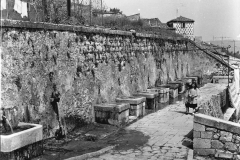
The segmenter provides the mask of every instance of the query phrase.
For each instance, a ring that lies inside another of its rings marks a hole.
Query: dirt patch
[[[44,154],[41,156],[34,159],[37,160],[59,160],[68,158],[85,154],[86,153],[94,152],[109,146],[117,145],[116,150],[123,150],[134,149],[144,145],[148,141],[149,137],[138,131],[132,130],[128,130],[105,124],[93,124],[84,126],[75,130],[71,133],[63,140],[59,140],[51,139],[45,140],[44,145]]]
[[[113,145],[117,145],[118,146],[114,149],[117,150],[124,150],[135,149],[141,146],[142,146],[148,142],[149,136],[145,136],[143,133],[138,131],[132,130],[120,129],[119,132],[114,135],[111,135],[108,139],[108,143]]]
[[[34,159],[37,160],[59,160],[68,158],[81,155],[87,153],[97,151],[110,145],[107,142],[104,138],[108,137],[111,134],[113,134],[118,131],[118,128],[114,126],[103,124],[89,124],[81,127],[77,128],[67,135],[65,139],[61,140],[55,140],[54,138],[48,139],[44,141],[44,154],[41,156]]]

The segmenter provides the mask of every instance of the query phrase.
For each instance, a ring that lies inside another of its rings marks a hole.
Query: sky
[[[215,38],[215,40],[222,40],[218,37],[230,37],[228,38],[223,38],[223,40],[236,39],[238,38],[240,41],[240,0],[104,0],[105,4],[110,8],[119,8],[124,14],[129,15],[140,13],[141,18],[159,18],[160,21],[164,23],[181,15],[182,16],[195,20],[194,27],[194,32],[195,36],[202,36],[204,41],[208,41],[213,40],[213,36],[219,38]]]

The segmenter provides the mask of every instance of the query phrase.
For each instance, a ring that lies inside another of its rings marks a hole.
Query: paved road
[[[98,157],[92,158],[90,160],[136,160],[145,160],[149,159],[153,160],[155,159],[162,160],[166,160],[170,159],[179,160],[187,159],[188,156],[191,157],[190,151],[193,151],[186,146],[190,144],[188,140],[185,136],[190,134],[189,133],[193,128],[193,115],[185,115],[185,108],[183,102],[177,102],[177,104],[172,104],[161,110],[154,113],[148,115],[137,121],[126,128],[128,130],[136,130],[141,132],[150,137],[150,138],[146,144],[136,149],[122,150],[112,150],[109,152]]]

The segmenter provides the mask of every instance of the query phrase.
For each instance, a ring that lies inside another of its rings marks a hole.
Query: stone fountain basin
[[[120,96],[122,97],[117,97],[116,100],[116,102],[127,103],[134,104],[138,104],[142,103],[146,101],[146,97],[138,97],[134,96],[136,97],[132,96]]]
[[[8,135],[0,135],[0,152],[11,152],[17,149],[21,148],[30,144],[32,144],[42,140],[43,138],[43,129],[42,125],[36,124],[27,123],[19,122],[18,126],[22,126],[27,125],[32,126],[34,127],[25,130]]]

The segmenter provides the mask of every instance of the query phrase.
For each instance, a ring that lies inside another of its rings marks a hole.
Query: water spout
[[[12,133],[14,133],[13,130],[13,128],[9,120],[7,119],[6,114],[4,108],[2,108],[2,115],[1,120],[2,118],[2,123],[7,133],[8,127],[7,129],[7,124],[10,128]]]
[[[6,121],[10,128],[12,133],[14,133],[13,130],[12,126],[8,119],[6,117]]]

